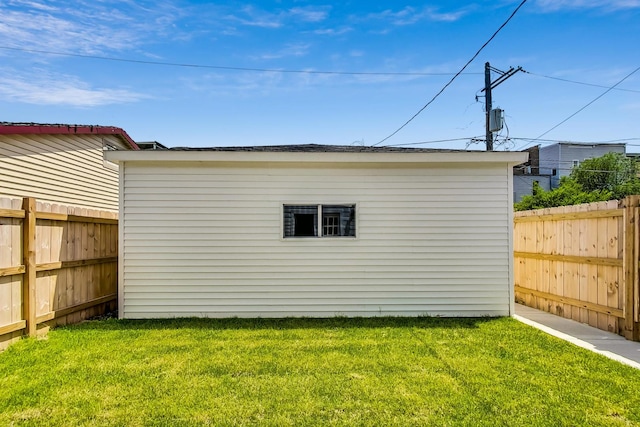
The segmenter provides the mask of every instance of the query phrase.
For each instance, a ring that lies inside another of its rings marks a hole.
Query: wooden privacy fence
[[[631,340],[640,341],[640,314],[639,269],[638,265],[640,234],[639,214],[640,196],[631,196],[619,201],[612,201],[521,212],[516,212],[514,219],[514,270],[515,296],[517,302],[602,329],[620,334]]]
[[[23,335],[35,335],[38,330],[57,324],[75,323],[89,317],[102,314],[116,308],[117,292],[117,213],[37,202],[34,198],[16,199],[0,198],[0,350]]]

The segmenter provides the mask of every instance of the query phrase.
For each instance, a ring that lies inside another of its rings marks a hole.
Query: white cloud
[[[329,8],[327,7],[320,8],[314,7],[297,7],[289,10],[287,14],[291,17],[304,21],[309,22],[320,22],[326,19],[329,13]]]
[[[271,60],[274,59],[278,59],[286,57],[299,57],[307,55],[309,51],[311,45],[306,43],[296,43],[292,44],[289,44],[277,51],[272,52],[263,54],[258,57],[261,59]]]
[[[227,18],[231,20],[247,26],[252,26],[264,28],[278,28],[282,26],[282,15],[270,13],[259,10],[252,6],[246,6],[241,9],[241,16],[233,15],[229,15]]]
[[[339,36],[350,32],[354,29],[350,27],[343,27],[341,28],[333,28],[319,29],[312,32],[317,35],[335,36]]]
[[[407,6],[399,10],[388,9],[381,12],[367,15],[365,19],[387,21],[396,26],[403,26],[412,25],[422,21],[453,22],[458,20],[468,13],[468,9],[464,9],[452,12],[442,12],[433,7],[416,8]]]
[[[270,94],[275,90],[280,91],[291,88],[291,83],[282,73],[274,72],[266,72],[262,73],[235,73],[232,75],[217,73],[210,73],[196,79],[190,78],[181,79],[183,85],[190,90],[198,93],[200,97],[206,95],[213,96],[230,96],[235,97],[250,98],[257,95],[266,96]]]
[[[62,105],[80,107],[93,107],[105,105],[135,102],[150,97],[124,89],[95,88],[73,76],[43,72],[34,73],[30,75],[9,70],[1,70],[0,75],[0,94],[6,99],[17,102],[41,105]]]
[[[13,1],[7,2],[11,5],[18,5],[30,7],[34,9],[37,9],[50,12],[58,10],[56,7],[49,5],[44,4],[40,2],[23,0],[21,1]]]
[[[281,27],[290,21],[299,22],[310,22],[314,23],[324,21],[328,16],[330,7],[297,7],[286,10],[281,10],[274,13],[265,11],[252,6],[244,6],[238,13],[226,15],[226,19],[247,26],[276,29]]]
[[[143,2],[134,2],[123,0],[116,2],[89,1],[79,0],[75,2],[60,0],[51,0],[45,4],[37,1],[20,1],[0,2],[0,35],[4,45],[33,49],[90,54],[107,51],[131,50],[154,40],[160,35],[167,34],[169,29],[179,38],[181,32],[175,29],[174,23],[181,15],[180,9],[162,1],[147,5]]]
[[[640,8],[640,0],[537,0],[536,5],[544,12],[554,12],[562,10],[598,9],[610,12],[622,10],[633,9]]]

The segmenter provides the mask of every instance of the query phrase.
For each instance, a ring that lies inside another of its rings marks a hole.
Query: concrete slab
[[[516,303],[514,318],[524,323],[583,348],[590,350],[640,370],[640,342],[629,341],[616,334],[600,330],[591,326],[557,316],[546,312],[522,305]]]

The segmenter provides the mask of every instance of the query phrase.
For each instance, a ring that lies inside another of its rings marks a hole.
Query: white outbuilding
[[[210,317],[452,316],[505,316],[513,314],[512,201],[512,167],[525,161],[527,153],[461,151],[343,146],[300,145],[292,146],[189,148],[154,151],[107,151],[107,160],[120,163],[120,214],[119,313],[122,318]]]

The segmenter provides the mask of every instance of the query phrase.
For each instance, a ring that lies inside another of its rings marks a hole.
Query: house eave
[[[119,163],[128,162],[196,162],[235,163],[267,163],[328,164],[353,163],[372,164],[408,164],[417,163],[444,164],[467,163],[481,164],[498,163],[514,166],[524,162],[528,159],[528,153],[524,152],[371,152],[311,152],[225,151],[170,151],[110,151],[105,153],[109,161]]]
[[[78,125],[56,124],[17,123],[0,123],[0,134],[5,135],[27,135],[31,134],[52,135],[58,135],[62,134],[73,135],[75,134],[80,135],[113,135],[118,137],[128,146],[133,150],[139,150],[139,148],[130,136],[121,128],[110,126]]]

